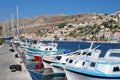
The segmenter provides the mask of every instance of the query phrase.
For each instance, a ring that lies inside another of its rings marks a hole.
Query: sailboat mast
[[[5,22],[3,23],[4,27],[4,31],[3,34],[4,32],[4,37],[6,37],[6,27]]]
[[[11,29],[12,32],[12,36],[15,36],[16,34],[15,25],[15,21],[14,12],[12,15],[12,28],[11,26],[12,30]]]
[[[9,19],[7,18],[6,24],[5,28],[7,29],[5,30],[9,29]],[[6,38],[8,36],[9,32],[8,30],[6,33]]]
[[[11,21],[10,32],[11,36],[13,36],[12,33],[13,22],[13,18],[11,13]]]
[[[16,7],[17,15],[17,22],[16,20],[17,26],[16,24],[17,32],[17,37],[19,40],[19,27],[18,29],[19,25],[18,21],[19,23],[18,18],[18,6]]]

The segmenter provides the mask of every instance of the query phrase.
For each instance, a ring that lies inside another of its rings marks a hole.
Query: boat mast
[[[17,23],[16,27],[17,31],[17,39],[19,39],[19,27],[18,29],[19,25],[18,21],[19,23],[18,18],[18,6],[16,6],[17,15],[17,19],[16,23]]]
[[[6,37],[6,27],[5,22],[3,23],[4,29],[3,34],[4,32],[4,37]]]
[[[12,37],[12,31],[13,23],[12,19],[13,21],[12,13],[11,16],[11,20],[10,24],[11,22],[10,27],[10,33]]]
[[[5,30],[8,30],[9,28],[9,19],[7,17],[5,28]],[[9,31],[5,31],[6,35],[5,37],[8,37]]]
[[[12,37],[15,36],[15,31],[16,33],[15,28],[15,22],[14,17],[14,13],[12,13],[11,16],[11,35]]]

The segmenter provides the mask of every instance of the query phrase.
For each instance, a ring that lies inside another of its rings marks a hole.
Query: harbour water
[[[67,80],[67,79],[65,75],[59,76],[61,75],[54,76],[54,75],[51,69],[44,69],[42,64],[38,62],[32,61],[25,61],[27,67],[33,80]],[[88,42],[83,42],[69,41],[60,41],[58,42],[57,40],[58,45],[59,44],[58,48],[68,49],[72,51],[76,51],[75,50],[88,48],[90,45],[90,43]],[[100,43],[96,42],[98,43],[94,43],[93,48],[98,45],[101,45],[97,48],[100,49],[101,49],[102,53],[100,56],[101,57],[103,57],[104,56],[106,51],[109,49],[117,49],[115,48],[120,49],[120,43]],[[88,80],[88,77],[87,79],[84,75],[80,80]],[[42,43],[47,43],[50,41],[45,41]],[[99,80],[95,78],[92,78],[94,79],[90,79],[93,80]],[[103,80],[105,80],[104,78]],[[109,80],[111,80],[110,78]]]

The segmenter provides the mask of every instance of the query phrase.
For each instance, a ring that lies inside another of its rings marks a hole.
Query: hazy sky
[[[0,0],[0,20],[4,18],[10,18],[10,16],[13,12],[15,15],[16,10],[16,6],[18,5],[19,11],[19,16],[20,18],[25,17],[35,17],[41,15],[47,15],[64,14],[71,14],[88,13],[94,13],[92,12],[101,13],[105,13],[110,14],[108,13],[113,13],[120,10],[120,0]]]

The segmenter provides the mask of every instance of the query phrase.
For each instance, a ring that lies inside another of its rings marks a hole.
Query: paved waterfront
[[[32,77],[31,79],[30,75],[25,66],[24,63],[19,63],[22,61],[21,58],[15,58],[15,54],[18,52],[10,52],[9,49],[10,49],[9,45],[5,44],[4,45],[1,49],[0,47],[0,80],[32,80]],[[10,65],[14,65],[12,64],[20,64],[22,67],[22,71],[11,72],[11,70],[9,68]]]

